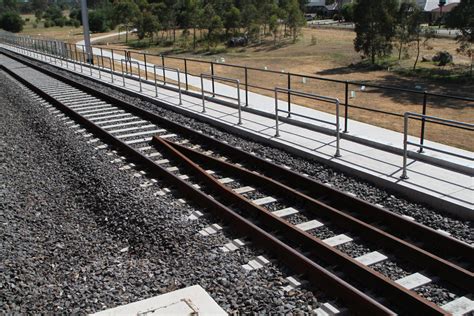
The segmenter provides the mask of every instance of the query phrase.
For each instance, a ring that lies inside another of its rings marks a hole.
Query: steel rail
[[[335,221],[346,229],[356,232],[358,236],[362,236],[368,241],[392,252],[398,255],[397,256],[429,270],[438,276],[442,277],[446,280],[464,289],[470,293],[474,292],[474,278],[473,273],[467,270],[434,255],[386,232],[325,204],[271,178],[261,174],[255,173],[231,163],[217,159],[197,151],[175,143],[168,140],[164,140],[169,144],[193,161],[201,162],[205,164],[225,171],[233,176],[249,181],[274,192],[282,194],[292,200],[305,204],[305,209],[314,215],[324,217],[333,222]]]
[[[125,143],[91,121],[74,111],[66,105],[7,68],[0,64],[0,68],[66,114],[85,126],[108,143],[123,152],[133,161],[139,162],[151,175],[169,182],[187,198],[194,201],[199,205],[207,209],[215,215],[221,218],[238,232],[252,239],[255,243],[282,260],[286,264],[298,273],[306,275],[309,280],[315,284],[326,284],[325,291],[342,299],[348,307],[353,308],[355,312],[362,315],[368,312],[378,315],[394,315],[395,313],[349,284],[334,274],[328,271],[251,222],[188,183],[164,168],[160,166],[137,150]],[[60,75],[53,77],[59,80]],[[123,102],[117,101],[117,105]],[[68,80],[63,80],[68,84]]]
[[[196,178],[217,194],[216,199],[225,201],[231,205],[236,206],[246,212],[246,217],[250,216],[257,219],[259,226],[271,231],[273,235],[283,236],[286,240],[299,247],[314,258],[325,261],[329,265],[334,265],[337,270],[343,272],[346,277],[353,278],[377,290],[377,295],[381,292],[385,295],[384,298],[396,298],[391,303],[402,310],[420,313],[424,315],[443,315],[447,313],[435,304],[410,291],[374,270],[368,268],[342,252],[326,244],[321,240],[285,221],[264,208],[253,203],[220,183],[194,162],[172,146],[165,140],[156,135],[152,138],[152,144],[165,151],[181,164],[185,165]]]
[[[431,252],[451,262],[461,261],[471,267],[474,261],[474,254],[473,247],[452,237],[442,234],[431,228],[416,222],[407,219],[397,214],[353,196],[335,188],[331,188],[315,180],[271,162],[253,155],[215,139],[204,135],[189,128],[163,118],[151,112],[97,90],[54,72],[18,57],[14,53],[4,52],[4,54],[33,68],[71,85],[90,94],[118,105],[127,110],[150,121],[178,132],[205,141],[207,145],[219,148],[220,152],[235,159],[247,161],[257,169],[276,178],[281,182],[299,190],[316,199],[325,199],[326,203],[342,211],[376,226],[380,223],[383,230],[389,229],[398,237],[408,238],[422,244],[422,248]]]

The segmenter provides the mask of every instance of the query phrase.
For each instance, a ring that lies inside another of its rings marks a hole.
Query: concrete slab
[[[450,313],[454,316],[458,316],[467,315],[470,313],[474,312],[474,301],[468,298],[463,296],[456,299],[442,306],[441,307],[445,310]]]
[[[228,315],[212,298],[202,287],[198,285],[193,286],[178,290],[154,297],[129,304],[109,309],[93,314],[95,316],[108,316],[131,315],[204,315]]]
[[[422,274],[417,272],[417,273],[412,274],[400,279],[396,280],[395,282],[401,285],[406,288],[411,290],[426,284],[430,283],[432,280]]]
[[[298,213],[299,211],[291,207],[289,207],[276,211],[274,211],[273,214],[279,217],[287,217],[294,214]]]
[[[253,203],[260,206],[275,202],[276,202],[276,199],[272,197],[268,196],[269,197],[265,197],[257,199],[252,201]]]
[[[341,235],[336,235],[336,236],[325,239],[322,241],[324,242],[330,246],[334,247],[351,241],[354,240],[348,236],[344,234],[339,234]]]
[[[304,231],[308,231],[319,227],[324,226],[324,224],[316,220],[312,220],[310,221],[301,223],[296,225],[296,227]]]
[[[246,187],[242,187],[240,188],[234,189],[234,192],[238,194],[243,194],[254,191],[255,190],[254,188],[249,186],[244,186]]]
[[[376,251],[374,251],[355,258],[357,261],[367,266],[386,260],[388,257]]]

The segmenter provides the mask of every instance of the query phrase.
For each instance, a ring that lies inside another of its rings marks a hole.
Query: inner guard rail
[[[404,112],[404,130],[403,153],[403,169],[401,179],[408,179],[407,171],[408,149],[408,145],[419,147],[422,152],[423,149],[427,149],[441,153],[468,160],[470,161],[474,161],[473,157],[466,156],[421,144],[415,143],[408,140],[409,118],[420,120],[423,122],[428,122],[438,124],[455,128],[462,128],[466,130],[474,131],[474,124],[452,120],[445,119],[433,116],[431,116],[410,112]]]
[[[236,89],[237,97],[232,97],[225,95],[218,95],[226,98],[237,101],[238,113],[238,125],[242,125],[242,117],[241,113],[242,111],[241,107],[240,86],[240,80],[223,77],[207,74],[202,73],[200,76],[201,85],[202,103],[202,113],[206,113],[205,100],[205,96],[206,92],[208,93],[212,93],[213,97],[217,95],[214,88],[214,80],[232,83],[234,83],[237,85]],[[212,83],[213,91],[208,91],[204,89],[204,78],[211,79]]]
[[[292,114],[300,117],[321,122],[327,124],[334,125],[336,128],[336,148],[335,157],[340,157],[340,124],[339,111],[340,103],[338,98],[327,97],[322,95],[312,94],[291,89],[281,88],[276,87],[274,90],[275,108],[275,128],[276,130],[275,137],[280,137],[279,128],[279,112],[286,113],[288,118],[290,118]],[[288,110],[283,110],[278,108],[279,102],[278,97],[278,93],[284,93],[290,96],[292,95],[322,101],[333,103],[336,105],[336,122],[332,122],[323,120],[292,112],[291,111],[291,103],[287,103],[288,107]]]

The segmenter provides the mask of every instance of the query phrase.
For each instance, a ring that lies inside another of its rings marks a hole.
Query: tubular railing
[[[220,96],[229,99],[237,101],[238,113],[238,125],[242,124],[241,106],[240,87],[240,82],[238,79],[234,79],[212,75],[206,74],[201,74],[200,76],[202,100],[202,107],[203,105],[202,113],[206,113],[205,102],[205,93],[212,93],[213,97],[216,96],[214,83],[216,80],[224,82],[232,83],[236,84],[236,89],[237,97],[232,97],[225,95],[218,95]],[[206,91],[204,88],[204,78],[211,79],[212,85],[212,91]]]
[[[109,62],[109,72],[111,76],[111,82],[113,83],[114,81],[112,67],[112,59],[109,57],[101,55],[100,58],[101,59],[98,59],[99,78],[101,78],[100,72],[100,68],[105,69],[104,59],[108,60]],[[102,64],[101,66],[100,62],[101,60]]]
[[[137,61],[133,61],[125,59],[121,59],[121,68],[123,83],[124,88],[125,86],[125,73],[123,67],[125,61],[126,64],[130,64],[130,72],[133,76],[132,68],[131,64],[137,64],[138,69],[139,85],[139,89],[141,93],[142,91],[142,81],[140,67],[140,63]],[[127,74],[128,72],[128,67],[127,69]]]
[[[211,72],[211,76],[217,76],[215,64],[224,67],[242,69],[244,72],[243,81],[241,84],[245,90],[245,105],[249,106],[249,88],[257,89],[269,92],[274,92],[274,86],[264,86],[257,84],[251,82],[253,76],[249,76],[247,72],[251,71],[268,74],[280,77],[286,75],[287,87],[288,90],[292,90],[292,83],[294,86],[295,79],[313,80],[316,82],[327,82],[340,84],[340,92],[335,87],[332,94],[344,96],[341,103],[344,107],[344,133],[349,133],[349,120],[351,117],[351,109],[403,118],[403,113],[388,111],[375,107],[370,107],[366,104],[358,104],[350,103],[351,87],[356,86],[364,86],[367,88],[379,89],[381,94],[391,94],[396,95],[401,92],[411,99],[417,96],[421,96],[419,104],[420,108],[417,112],[424,115],[428,115],[430,103],[436,102],[435,105],[440,103],[435,99],[444,98],[444,103],[451,101],[458,101],[467,103],[464,106],[469,108],[474,106],[474,98],[440,94],[426,91],[387,86],[373,84],[362,82],[340,80],[309,75],[278,71],[225,63],[218,63],[210,61],[172,56],[159,55],[163,68],[167,60],[180,60],[184,63],[185,90],[190,91],[188,76],[200,76],[199,72],[195,74],[191,71],[192,67],[192,63],[208,65]],[[29,47],[35,53],[42,52],[45,54],[40,54],[40,58],[46,60],[46,54],[51,51],[51,43],[56,41],[51,41],[43,39],[14,35],[4,32],[0,34],[0,39],[17,47]],[[84,45],[67,44],[65,46],[74,47],[75,59],[81,68],[81,72],[83,72],[82,67],[86,63],[85,58],[86,54]],[[115,72],[115,61],[119,60],[115,54],[120,51],[125,56],[130,56],[132,51],[128,50],[118,50],[110,49],[112,58],[112,68]],[[423,145],[426,133],[426,123],[422,121],[419,132],[419,144]],[[146,56],[158,56],[136,52],[139,56],[143,56],[145,63],[151,59]],[[214,83],[215,79],[211,77],[212,83],[212,95],[216,95],[215,87]],[[291,104],[291,93],[288,96],[288,104]],[[81,49],[83,61],[80,60]],[[272,82],[275,80],[269,79],[268,82]]]
[[[340,157],[340,127],[339,108],[340,104],[339,99],[313,94],[303,92],[289,89],[281,88],[274,88],[275,110],[275,128],[276,130],[275,137],[280,137],[279,128],[279,112],[286,113],[288,118],[290,118],[292,114],[304,118],[321,122],[327,124],[334,125],[336,128],[336,150],[335,157]],[[334,122],[326,121],[300,114],[291,112],[291,103],[288,103],[288,110],[279,109],[279,104],[278,93],[284,93],[288,95],[292,95],[309,99],[327,102],[334,103],[336,107],[336,121]]]
[[[162,69],[163,71],[162,75],[163,79],[162,81],[165,86],[167,82],[166,79],[166,71],[176,72],[177,76],[178,89],[179,95],[179,105],[182,105],[182,100],[181,79],[181,73],[179,69],[177,68],[164,67],[160,66],[153,65],[154,76],[155,92],[155,97],[158,97],[157,73],[156,70],[158,69]]]
[[[469,160],[470,161],[474,161],[474,158],[455,153],[425,145],[412,142],[408,140],[409,118],[421,120],[423,122],[439,124],[446,126],[472,131],[474,131],[474,124],[469,124],[469,123],[445,119],[437,117],[431,116],[415,113],[409,112],[404,113],[404,130],[403,153],[403,166],[401,178],[404,179],[408,179],[407,171],[408,149],[408,145],[416,146],[420,148],[420,150],[427,149],[448,155],[460,158]]]

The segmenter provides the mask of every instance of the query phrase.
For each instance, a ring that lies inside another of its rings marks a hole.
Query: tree
[[[274,15],[272,15],[270,19],[269,25],[269,29],[272,34],[274,38],[274,44],[275,46],[277,42],[278,30],[279,25],[278,20],[278,16]]]
[[[289,27],[293,38],[293,42],[296,42],[297,37],[300,30],[302,26],[304,26],[306,22],[303,13],[300,9],[300,5],[298,1],[299,0],[291,0],[288,5],[287,10],[287,21],[288,27]]]
[[[224,26],[226,30],[226,34],[227,34],[231,31],[236,32],[234,31],[240,27],[240,21],[241,17],[240,10],[234,6],[231,6],[229,10],[225,13],[224,24]]]
[[[17,33],[17,32],[21,32],[23,28],[24,22],[21,17],[17,12],[10,11],[3,14],[0,18],[0,27],[6,31]]]
[[[341,14],[344,19],[344,21],[348,22],[352,22],[354,18],[354,3],[346,3],[348,4],[344,4],[341,9]]]
[[[137,34],[139,39],[141,40],[146,36],[150,37],[152,41],[153,39],[153,34],[159,30],[160,24],[156,16],[155,16],[149,12],[146,11],[137,18],[135,22],[134,26],[137,30]]]
[[[105,32],[107,29],[107,20],[106,16],[102,11],[98,10],[93,10],[95,11],[89,11],[89,23],[90,31],[93,32]]]
[[[474,0],[461,0],[460,4],[451,11],[447,17],[446,23],[447,27],[457,29],[461,32],[457,37],[457,40],[459,44],[458,52],[462,53],[469,57],[471,61],[470,70],[470,75],[472,78],[473,70],[473,61],[474,49],[473,45],[474,41]]]
[[[128,32],[134,20],[140,13],[139,9],[136,3],[131,0],[117,0],[114,4],[114,16],[116,20],[117,24],[124,24],[126,31],[126,42],[128,42]]]
[[[418,51],[417,56],[419,56],[419,45],[421,40],[420,35],[421,37],[422,30],[420,25],[422,21],[422,12],[418,5],[413,1],[409,0],[403,2],[400,6],[398,13],[397,19],[396,34],[395,36],[397,40],[398,44],[398,59],[400,60],[404,46],[408,46],[412,41],[417,41],[418,47]]]
[[[356,4],[354,10],[354,17],[356,37],[354,44],[355,50],[358,52],[362,51],[365,56],[369,57],[374,65],[376,56],[381,56],[389,54],[392,48],[391,41],[395,33],[395,28],[396,16],[398,8],[398,0],[359,0]]]

